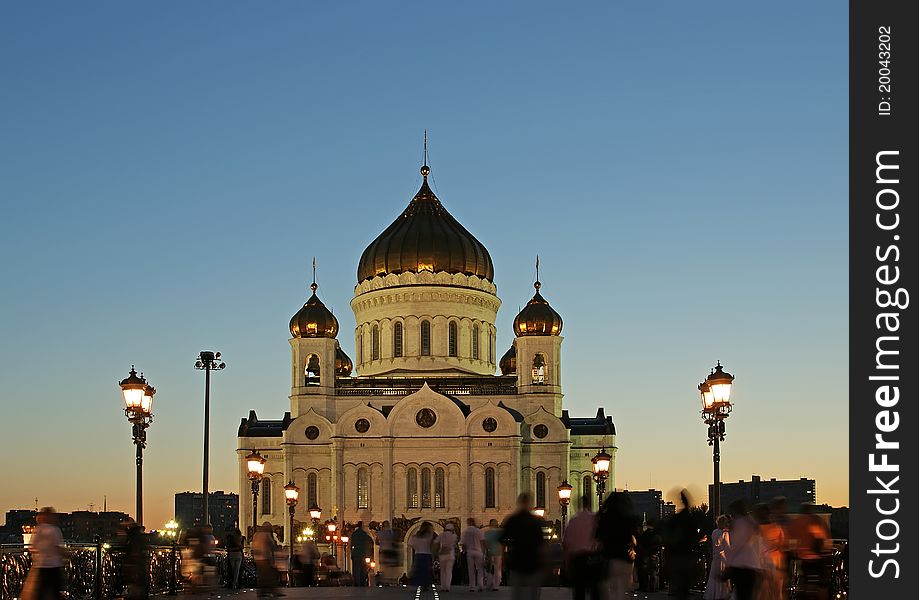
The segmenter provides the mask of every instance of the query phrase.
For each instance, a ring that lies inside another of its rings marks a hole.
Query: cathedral
[[[448,522],[501,520],[514,509],[517,494],[527,490],[550,523],[562,519],[556,488],[565,480],[573,487],[572,500],[586,494],[596,503],[591,458],[604,448],[612,457],[607,489],[615,488],[615,427],[601,407],[593,417],[571,417],[563,407],[562,365],[563,319],[543,296],[539,280],[534,282],[535,292],[513,321],[514,344],[497,360],[495,319],[501,303],[494,280],[494,267],[487,248],[448,212],[428,185],[429,166],[424,165],[421,188],[394,222],[366,247],[359,261],[353,299],[355,361],[339,345],[340,323],[318,297],[315,276],[307,302],[290,318],[291,380],[289,408],[280,419],[262,419],[253,411],[239,423],[238,446],[242,530],[268,520],[282,540],[291,540],[284,487],[290,480],[301,489],[294,514],[294,534],[311,524],[310,508],[321,509],[323,522],[334,518],[344,533],[360,520],[374,529],[387,519],[407,538],[426,519],[439,531]],[[245,457],[255,449],[267,460],[254,509]]]

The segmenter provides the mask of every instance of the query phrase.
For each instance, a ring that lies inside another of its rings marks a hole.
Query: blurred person
[[[826,522],[819,516],[814,513],[813,503],[801,503],[801,514],[794,518],[788,526],[788,539],[800,564],[804,587],[820,600],[828,598],[829,594],[829,560],[832,540]]]
[[[503,559],[504,549],[501,540],[503,533],[496,519],[491,519],[487,528],[483,533],[485,539],[486,549],[486,569],[489,580],[487,585],[494,591],[498,590],[502,583],[503,567]]]
[[[228,568],[228,572],[227,589],[239,589],[239,579],[243,558],[244,540],[241,532],[238,528],[234,528],[227,536],[226,545]]]
[[[470,591],[475,591],[476,589],[481,592],[485,590],[485,574],[484,570],[485,546],[485,539],[482,530],[477,526],[475,518],[469,517],[467,520],[467,526],[463,531],[461,537],[461,542],[466,554]]]
[[[726,551],[730,544],[729,519],[726,515],[719,515],[716,520],[716,527],[711,534],[712,552],[712,559],[708,578],[703,598],[705,600],[728,600],[731,595],[730,584],[725,580],[726,562]]]
[[[599,545],[596,538],[597,528],[597,517],[591,510],[591,496],[585,496],[580,499],[579,510],[570,520],[565,529],[562,544],[564,555],[565,569],[569,583],[573,589],[573,600],[584,600],[589,592],[591,600],[601,600],[600,588],[602,568],[605,564],[599,554]]]
[[[213,533],[213,528],[209,525],[205,525],[200,528],[200,533],[199,544],[196,548],[196,558],[199,562],[199,568],[201,575],[200,583],[206,590],[213,590],[217,584],[217,570],[215,550],[216,546],[216,539]]]
[[[366,562],[367,558],[373,559],[374,542],[372,538],[363,526],[363,521],[358,521],[355,529],[351,532],[349,541],[351,553],[351,562],[353,578],[353,585],[359,587],[368,587],[368,574]]]
[[[736,600],[754,600],[759,582],[759,575],[762,565],[762,548],[758,525],[748,513],[745,500],[740,499],[731,503],[729,509],[732,519],[730,529],[730,542],[726,551],[726,569],[733,588]]]
[[[32,535],[29,545],[29,552],[32,560],[31,567],[22,595],[22,599],[37,600],[60,600],[64,584],[64,560],[63,539],[61,531],[58,525],[58,515],[52,507],[43,507],[36,517],[37,525]]]
[[[381,584],[388,584],[393,585],[398,583],[398,572],[400,564],[398,547],[399,548],[398,534],[392,527],[390,521],[386,520],[382,524],[381,528],[377,533],[376,540],[379,547],[379,560],[381,573],[378,580]]]
[[[316,563],[320,558],[320,554],[314,540],[310,538],[304,541],[298,554],[300,573],[299,585],[303,586],[312,587],[317,586],[316,575]]]
[[[432,554],[434,542],[437,536],[434,532],[432,524],[428,521],[424,521],[418,531],[413,535],[408,544],[413,549],[412,574],[412,583],[415,585],[425,589],[431,586],[433,581],[432,567],[433,563],[433,559]]]
[[[639,587],[639,591],[650,592],[656,592],[658,588],[660,565],[660,554],[663,542],[654,522],[648,522],[644,530],[638,537],[636,549],[636,568]]]
[[[532,500],[530,495],[525,492],[519,495],[517,501],[517,510],[504,521],[502,541],[506,549],[506,560],[513,588],[512,600],[537,600],[539,596],[543,565],[544,565],[545,541],[542,531],[542,520],[532,513]]]
[[[454,567],[456,556],[458,538],[454,531],[454,525],[448,522],[444,527],[444,531],[437,539],[437,547],[438,560],[440,567],[440,586],[442,591],[447,592],[451,591]]]
[[[667,574],[671,594],[682,600],[688,599],[696,570],[696,549],[702,538],[693,520],[690,510],[691,501],[688,491],[684,489],[680,493],[681,510],[674,514],[667,523],[665,539]]]
[[[251,549],[256,564],[257,584],[257,596],[262,597],[277,595],[278,573],[275,564],[275,556],[276,544],[274,539],[270,522],[266,521],[256,531],[252,538]]]
[[[632,566],[635,556],[634,544],[637,525],[631,501],[626,493],[612,492],[607,497],[597,514],[597,531],[596,536],[600,544],[600,550],[608,565],[608,581],[609,591],[608,596],[610,600],[624,600],[631,587]]]
[[[762,558],[763,566],[760,599],[765,600],[783,600],[787,567],[785,559],[787,543],[784,527],[773,520],[773,516],[769,505],[761,504],[756,507],[755,519],[759,525],[759,531],[762,544]]]

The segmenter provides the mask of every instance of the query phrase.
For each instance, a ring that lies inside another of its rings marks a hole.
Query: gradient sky
[[[354,357],[350,300],[361,250],[404,208],[420,184],[421,135],[427,127],[434,188],[447,208],[491,250],[500,298],[498,352],[509,347],[516,308],[531,298],[534,255],[540,254],[542,293],[564,317],[563,376],[566,406],[574,416],[589,416],[603,404],[618,426],[618,487],[704,490],[712,470],[695,387],[718,358],[737,376],[722,463],[723,480],[814,477],[819,501],[847,505],[847,7],[842,2],[597,3],[570,7],[552,3],[262,3],[202,2],[5,3],[0,9],[0,234],[2,295],[0,361],[0,510],[50,504],[62,511],[102,506],[133,513],[133,448],[116,383],[134,363],[158,389],[145,463],[147,526],[156,528],[172,516],[172,493],[200,488],[204,377],[192,367],[199,349],[222,350],[228,366],[213,385],[211,489],[235,490],[235,429],[251,408],[264,418],[278,418],[289,408],[288,321],[307,296],[311,256],[318,257],[320,296],[342,321],[341,346]]]

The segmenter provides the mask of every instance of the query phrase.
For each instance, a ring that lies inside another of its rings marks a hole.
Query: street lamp
[[[593,465],[594,479],[597,485],[597,493],[599,498],[597,506],[601,506],[604,498],[606,483],[609,475],[612,456],[605,451],[605,447],[600,450],[591,460]]]
[[[288,532],[289,544],[288,586],[293,588],[294,541],[293,535],[294,529],[294,518],[295,508],[298,502],[299,493],[300,489],[291,480],[284,488],[286,501],[289,513],[289,528]]]
[[[322,512],[320,507],[313,503],[309,508],[309,514],[314,526],[314,530],[317,529],[318,521],[321,517]]]
[[[257,527],[257,512],[259,487],[264,471],[267,460],[259,454],[258,450],[253,450],[246,458],[248,477],[251,483],[252,497],[252,507],[253,511],[252,516],[252,534],[249,539],[255,534]]]
[[[205,383],[204,441],[203,474],[203,511],[202,516],[203,520],[202,525],[206,526],[210,524],[209,519],[209,501],[208,478],[209,450],[209,407],[210,385],[210,374],[212,370],[220,371],[227,367],[225,363],[220,361],[221,353],[219,352],[201,351],[194,367],[199,370],[204,370],[206,374]]]
[[[129,376],[119,382],[122,392],[125,405],[124,411],[128,420],[132,425],[133,442],[136,448],[136,509],[135,520],[138,526],[143,526],[143,476],[142,472],[143,458],[143,450],[146,445],[146,429],[153,420],[152,407],[153,399],[156,391],[143,377],[139,376],[132,365]]]
[[[713,447],[713,476],[712,513],[714,519],[720,515],[720,442],[725,440],[725,425],[724,421],[729,415],[732,409],[730,400],[734,376],[725,372],[719,360],[711,373],[703,382],[698,385],[702,403],[702,419],[708,427],[708,444]]]
[[[573,488],[566,480],[557,487],[558,497],[562,512],[562,517],[561,532],[563,535],[567,522],[568,506],[570,501]]]

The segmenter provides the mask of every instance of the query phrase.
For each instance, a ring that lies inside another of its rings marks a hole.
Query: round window
[[[312,425],[306,428],[305,433],[306,437],[310,440],[314,440],[318,438],[320,432],[318,427]]]
[[[534,436],[540,439],[545,438],[549,432],[548,427],[544,424],[537,424],[533,429]]]
[[[436,422],[436,413],[431,409],[427,408],[423,408],[416,413],[416,423],[423,428],[431,428]]]
[[[360,433],[366,433],[370,428],[370,423],[367,419],[361,418],[356,421],[354,426],[356,431]]]
[[[491,417],[488,417],[483,420],[482,425],[483,429],[487,432],[494,432],[497,428],[497,422],[495,418]]]

